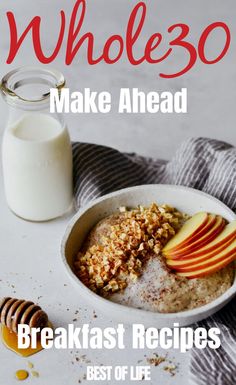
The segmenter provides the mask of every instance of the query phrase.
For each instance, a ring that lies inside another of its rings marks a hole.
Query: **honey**
[[[25,370],[18,370],[15,374],[16,379],[20,381],[23,381],[27,379],[29,375],[29,373]]]
[[[35,349],[30,348],[24,349],[19,349],[18,346],[18,341],[17,334],[9,330],[6,326],[2,325],[1,328],[1,337],[3,342],[6,347],[22,357],[28,357],[33,355],[42,350],[44,350],[43,349],[39,340]]]

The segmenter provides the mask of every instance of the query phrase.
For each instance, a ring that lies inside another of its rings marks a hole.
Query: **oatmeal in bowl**
[[[62,257],[66,269],[79,291],[79,300],[89,303],[110,317],[125,323],[132,323],[138,320],[146,325],[171,326],[176,322],[183,326],[207,317],[217,311],[233,297],[236,291],[234,264],[236,256],[236,229],[234,213],[215,198],[195,190],[178,186],[153,185],[151,186],[139,186],[118,191],[96,200],[76,214],[67,228],[62,244]]]
[[[179,276],[168,267],[162,254],[162,249],[168,242],[180,229],[189,216],[166,204],[158,206],[155,202],[148,207],[139,206],[131,210],[121,206],[119,213],[115,213],[99,221],[89,234],[74,261],[74,267],[76,275],[89,289],[110,300],[131,307],[162,313],[171,313],[195,308],[211,302],[232,286],[234,274],[231,264],[219,271],[201,278],[190,279]]]

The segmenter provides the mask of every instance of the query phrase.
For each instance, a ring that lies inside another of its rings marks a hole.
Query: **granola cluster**
[[[119,220],[116,224],[111,226],[107,235],[102,237],[101,242],[90,247],[84,252],[79,252],[75,261],[75,270],[80,280],[93,291],[103,295],[124,289],[127,285],[129,280],[135,281],[142,273],[142,267],[149,257],[154,254],[159,254],[162,248],[180,227],[184,219],[184,215],[172,207],[165,205],[159,206],[153,202],[148,208],[140,206],[132,210],[128,210],[124,207],[120,208]]]

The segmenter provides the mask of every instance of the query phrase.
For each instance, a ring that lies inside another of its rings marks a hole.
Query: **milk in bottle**
[[[3,137],[2,152],[3,175],[6,198],[9,208],[16,214],[25,219],[35,221],[45,221],[61,216],[69,209],[72,203],[72,150],[69,135],[61,117],[49,114],[49,93],[45,93],[45,86],[60,86],[64,81],[62,75],[54,72],[26,67],[12,72],[3,79],[2,86],[2,94],[10,106],[10,118]],[[28,93],[30,83],[43,86],[44,94],[30,100],[29,96],[23,97],[18,88],[23,87],[25,83]]]

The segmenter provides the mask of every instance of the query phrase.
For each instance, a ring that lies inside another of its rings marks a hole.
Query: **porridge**
[[[167,243],[180,229],[188,216],[167,205],[158,206],[154,203],[146,208],[140,206],[128,211],[124,206],[120,211],[100,221],[91,231],[84,243],[74,262],[75,271],[79,279],[94,292],[114,302],[133,307],[161,313],[171,313],[199,307],[212,301],[221,295],[233,284],[234,272],[230,264],[219,271],[205,277],[190,279],[179,276],[168,267],[162,253],[162,249]]]

